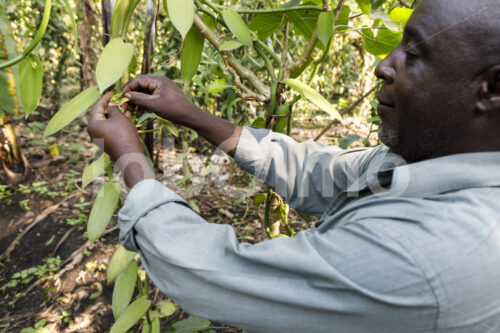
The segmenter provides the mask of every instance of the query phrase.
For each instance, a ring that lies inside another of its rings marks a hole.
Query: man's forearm
[[[221,118],[214,116],[207,112],[203,111],[194,105],[192,105],[190,111],[185,113],[186,117],[176,122],[194,130],[215,146],[226,152],[231,156],[234,156],[238,142],[242,129],[241,127],[233,124]]]

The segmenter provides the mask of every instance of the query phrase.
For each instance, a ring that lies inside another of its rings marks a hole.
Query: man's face
[[[454,145],[460,134],[464,134],[470,121],[468,111],[473,105],[473,97],[468,88],[473,77],[472,70],[467,67],[468,60],[472,55],[467,53],[466,48],[461,49],[460,32],[460,24],[452,26],[449,17],[450,8],[442,4],[448,1],[427,0],[417,8],[406,26],[403,41],[391,54],[378,65],[375,74],[385,82],[378,95],[379,104],[378,109],[382,124],[379,133],[380,140],[394,151],[410,162],[446,154],[446,148]]]

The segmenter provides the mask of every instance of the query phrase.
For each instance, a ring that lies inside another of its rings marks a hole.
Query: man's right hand
[[[128,98],[127,109],[132,110],[135,106],[150,111],[163,118],[183,125],[190,126],[186,122],[199,110],[184,94],[178,86],[168,78],[161,76],[146,76],[142,75],[135,78],[125,85],[121,94]]]

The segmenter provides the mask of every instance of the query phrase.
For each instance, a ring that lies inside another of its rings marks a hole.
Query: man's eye
[[[405,49],[405,53],[407,60],[413,60],[419,57],[417,53],[414,49],[413,47],[410,47]]]

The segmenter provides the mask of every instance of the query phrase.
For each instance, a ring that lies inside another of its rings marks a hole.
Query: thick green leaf
[[[368,15],[370,13],[371,9],[371,1],[369,0],[356,0],[357,3],[363,13]]]
[[[249,26],[251,30],[256,32],[259,38],[263,40],[268,38],[281,26],[284,21],[284,17],[283,13],[262,13],[264,14],[259,14],[254,17],[251,22]]]
[[[284,81],[284,82],[304,97],[324,111],[330,114],[337,119],[341,120],[342,118],[339,113],[332,104],[316,91],[312,88],[305,84],[295,79],[288,79]]]
[[[20,63],[20,92],[21,102],[26,113],[26,117],[35,110],[39,103],[42,93],[43,73],[42,62],[36,54],[32,53]]]
[[[124,41],[120,38],[113,39],[107,44],[99,58],[96,68],[96,77],[99,87],[101,93],[121,78],[126,71],[133,57],[134,47],[132,44],[123,42]]]
[[[132,0],[117,0],[115,4],[112,16],[111,25],[111,37],[114,38],[120,36],[128,9]]]
[[[117,206],[120,195],[120,185],[111,181],[104,185],[99,192],[95,200],[92,208],[90,214],[87,227],[87,232],[89,240],[92,243],[100,237],[105,230]]]
[[[202,318],[191,316],[186,319],[180,321],[174,324],[169,328],[168,332],[183,333],[191,333],[210,328],[210,321]]]
[[[195,8],[193,0],[167,0],[167,7],[170,18],[174,26],[180,33],[183,39],[185,39],[193,24]]]
[[[157,305],[160,310],[162,317],[167,317],[172,315],[176,312],[178,308],[177,305],[169,301],[164,301]]]
[[[98,101],[101,96],[100,92],[98,87],[95,86],[88,88],[79,94],[61,108],[52,118],[49,122],[44,132],[44,138],[57,132],[66,126],[86,111],[91,107]]]
[[[152,323],[151,328],[149,325],[147,321],[146,320],[142,329],[142,333],[160,333],[160,322],[158,314],[156,311],[149,311],[149,315],[151,319]]]
[[[199,66],[202,54],[204,43],[204,36],[200,32],[196,26],[192,26],[192,27],[186,36],[183,49],[181,55],[181,70],[182,76],[185,81],[190,81],[196,73]]]
[[[402,26],[403,29],[411,16],[413,12],[413,9],[407,8],[394,8],[390,13],[389,17],[392,21],[396,22],[400,22]]]
[[[112,309],[115,320],[123,313],[130,303],[134,292],[136,282],[137,280],[138,266],[137,261],[133,260],[119,275],[117,279],[113,290],[112,301]]]
[[[318,18],[317,28],[318,38],[324,45],[327,45],[333,33],[334,14],[330,11],[326,12],[321,12]]]
[[[151,303],[146,296],[143,296],[134,301],[131,305],[127,307],[127,308],[113,325],[111,328],[110,333],[124,333],[137,323],[150,307]]]
[[[227,9],[222,12],[223,19],[227,26],[234,35],[246,46],[251,47],[252,45],[252,39],[250,31],[246,24],[242,18],[237,12],[232,9]]]
[[[220,47],[220,50],[223,51],[229,51],[242,47],[243,45],[240,41],[236,40],[225,41]]]
[[[136,252],[126,250],[121,244],[115,252],[109,263],[107,271],[107,282],[108,284],[118,276],[129,264],[137,254]]]
[[[97,159],[86,165],[83,171],[82,176],[82,188],[84,188],[99,176],[110,164],[110,159],[109,155],[103,152]]]

